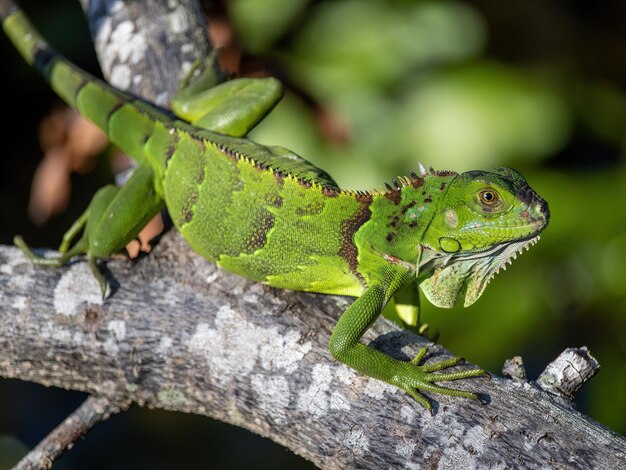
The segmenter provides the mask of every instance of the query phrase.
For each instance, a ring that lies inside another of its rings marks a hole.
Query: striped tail
[[[10,0],[0,0],[0,15],[5,32],[27,63],[37,69],[50,84],[56,93],[72,107],[77,108],[76,95],[85,82],[98,80],[86,72],[73,65],[47,43],[31,23],[20,7]]]
[[[32,25],[23,11],[12,0],[0,0],[0,19],[7,35],[28,64],[37,69],[50,84],[53,90],[69,105],[74,108],[104,131],[110,140],[139,163],[145,162],[144,143],[154,130],[155,121],[170,121],[170,117],[154,107],[123,92],[94,77],[73,64],[51,47]]]

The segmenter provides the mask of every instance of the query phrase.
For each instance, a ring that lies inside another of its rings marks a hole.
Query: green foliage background
[[[587,345],[602,365],[599,375],[584,387],[577,400],[580,410],[617,432],[626,433],[626,173],[624,166],[626,118],[626,56],[617,52],[624,41],[623,20],[626,8],[617,1],[581,6],[571,2],[508,1],[308,0],[231,0],[222,6],[245,53],[256,58],[289,86],[285,99],[252,134],[257,141],[288,146],[330,173],[343,187],[359,189],[373,188],[424,163],[438,169],[468,170],[510,165],[520,170],[550,205],[552,219],[539,244],[496,278],[478,302],[468,309],[441,310],[424,303],[425,319],[440,334],[440,342],[452,351],[498,374],[505,358],[522,355],[531,380],[566,347]],[[59,2],[58,14],[48,14],[47,36],[68,56],[84,66],[94,60],[78,7]],[[24,219],[28,182],[36,156],[20,167],[15,167],[1,197],[17,197],[4,219],[11,221],[0,233],[4,244],[17,232],[41,236],[41,228],[31,227]],[[63,228],[86,204],[94,182],[110,176],[105,174],[77,184],[78,206],[51,224],[47,246],[56,244]],[[21,90],[13,92],[28,102],[37,94],[53,99],[42,82],[10,56]],[[38,101],[23,115],[35,119],[49,110]],[[32,141],[26,149],[36,155]],[[82,42],[69,39],[81,34]]]

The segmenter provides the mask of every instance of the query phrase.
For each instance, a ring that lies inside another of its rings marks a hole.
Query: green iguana
[[[58,54],[42,39],[19,8],[10,1],[0,0],[3,28],[27,62],[40,70],[55,91],[70,105],[101,128],[112,142],[138,162],[138,167],[121,189],[111,184],[97,191],[86,211],[64,235],[58,258],[36,257],[18,236],[15,241],[36,265],[61,266],[77,255],[86,255],[92,271],[104,290],[107,284],[96,262],[122,249],[157,212],[166,207],[175,225],[196,252],[227,270],[274,287],[357,297],[339,319],[330,339],[330,351],[335,358],[362,373],[401,388],[429,410],[430,402],[418,390],[476,399],[475,393],[435,385],[440,382],[484,375],[483,369],[442,372],[459,363],[460,357],[420,366],[427,351],[424,347],[412,361],[401,361],[359,342],[391,298],[402,296],[399,312],[408,327],[417,326],[418,298],[417,285],[435,306],[450,307],[462,298],[466,307],[477,301],[491,278],[524,248],[535,243],[549,220],[548,205],[514,169],[462,172],[426,170],[420,163],[419,174],[410,172],[379,191],[342,191],[329,175],[287,149],[261,145],[243,137],[282,98],[281,84],[274,79],[235,79],[218,84],[210,72],[187,84],[171,103],[176,116],[116,89],[82,71]]]

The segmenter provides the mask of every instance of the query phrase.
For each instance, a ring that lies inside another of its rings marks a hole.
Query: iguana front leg
[[[253,128],[270,112],[283,96],[283,88],[280,82],[273,78],[239,78],[219,83],[222,78],[216,76],[215,67],[216,55],[213,54],[193,69],[181,88],[171,100],[172,109],[177,116],[200,128],[220,132],[236,137],[243,137]]]
[[[397,289],[397,282],[391,277],[367,288],[341,316],[330,338],[330,352],[338,360],[362,373],[401,388],[427,409],[431,409],[430,401],[417,390],[423,390],[452,396],[479,399],[475,393],[438,386],[434,382],[455,380],[485,375],[485,370],[475,369],[446,373],[433,373],[451,367],[461,362],[462,358],[453,358],[432,364],[418,365],[427,353],[428,347],[422,348],[413,360],[407,362],[396,359],[361,343],[360,339],[376,319],[389,299]]]

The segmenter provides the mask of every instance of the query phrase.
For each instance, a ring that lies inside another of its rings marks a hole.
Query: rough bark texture
[[[323,468],[393,468],[423,464],[434,468],[511,467],[538,468],[625,468],[626,440],[572,409],[569,403],[527,383],[497,378],[468,380],[456,385],[479,391],[489,397],[488,406],[456,398],[436,397],[436,412],[432,417],[405,394],[378,381],[367,378],[332,360],[327,350],[331,328],[351,299],[273,289],[224,272],[192,252],[177,232],[166,235],[153,253],[135,263],[123,260],[107,263],[116,286],[111,297],[102,303],[99,288],[83,261],[62,269],[34,268],[15,247],[0,247],[0,323],[0,375],[86,392],[122,402],[128,399],[144,406],[202,414],[244,427],[279,442]],[[380,320],[364,339],[395,356],[409,359],[424,340]],[[444,350],[435,346],[437,360]]]
[[[195,0],[162,1],[158,0],[127,1],[113,0],[79,0],[87,18],[103,74],[108,81],[117,87],[135,94],[161,106],[167,105],[171,94],[177,90],[179,82],[192,67],[195,61],[206,58],[211,49],[206,30],[206,22]]]
[[[543,389],[555,395],[572,400],[580,388],[598,372],[600,366],[596,359],[591,355],[587,347],[569,348],[562,352],[555,360],[550,363],[537,379],[537,384]]]
[[[122,259],[107,263],[114,292],[103,304],[98,286],[84,262],[78,261],[63,269],[34,268],[15,247],[0,247],[0,376],[88,392],[99,399],[200,414],[236,424],[273,439],[324,468],[547,468],[626,468],[626,440],[572,409],[569,403],[524,381],[473,379],[457,384],[489,396],[489,405],[438,396],[433,417],[397,389],[362,376],[332,360],[326,348],[332,327],[351,299],[271,289],[220,270],[192,252],[176,232],[165,236],[152,254],[134,263]],[[165,104],[187,61],[158,49],[170,35],[158,28],[172,28],[177,22],[160,21],[159,5],[181,5],[173,2],[85,2],[105,76],[116,85]],[[409,360],[424,341],[382,320],[363,339],[395,356]],[[135,40],[131,34],[122,42],[107,39],[153,27],[157,32]],[[148,43],[137,56],[131,53],[143,39]],[[435,346],[435,359],[440,359],[444,349]],[[105,5],[123,5],[109,10]],[[148,83],[146,89],[132,86]],[[179,53],[187,51],[173,45]]]

